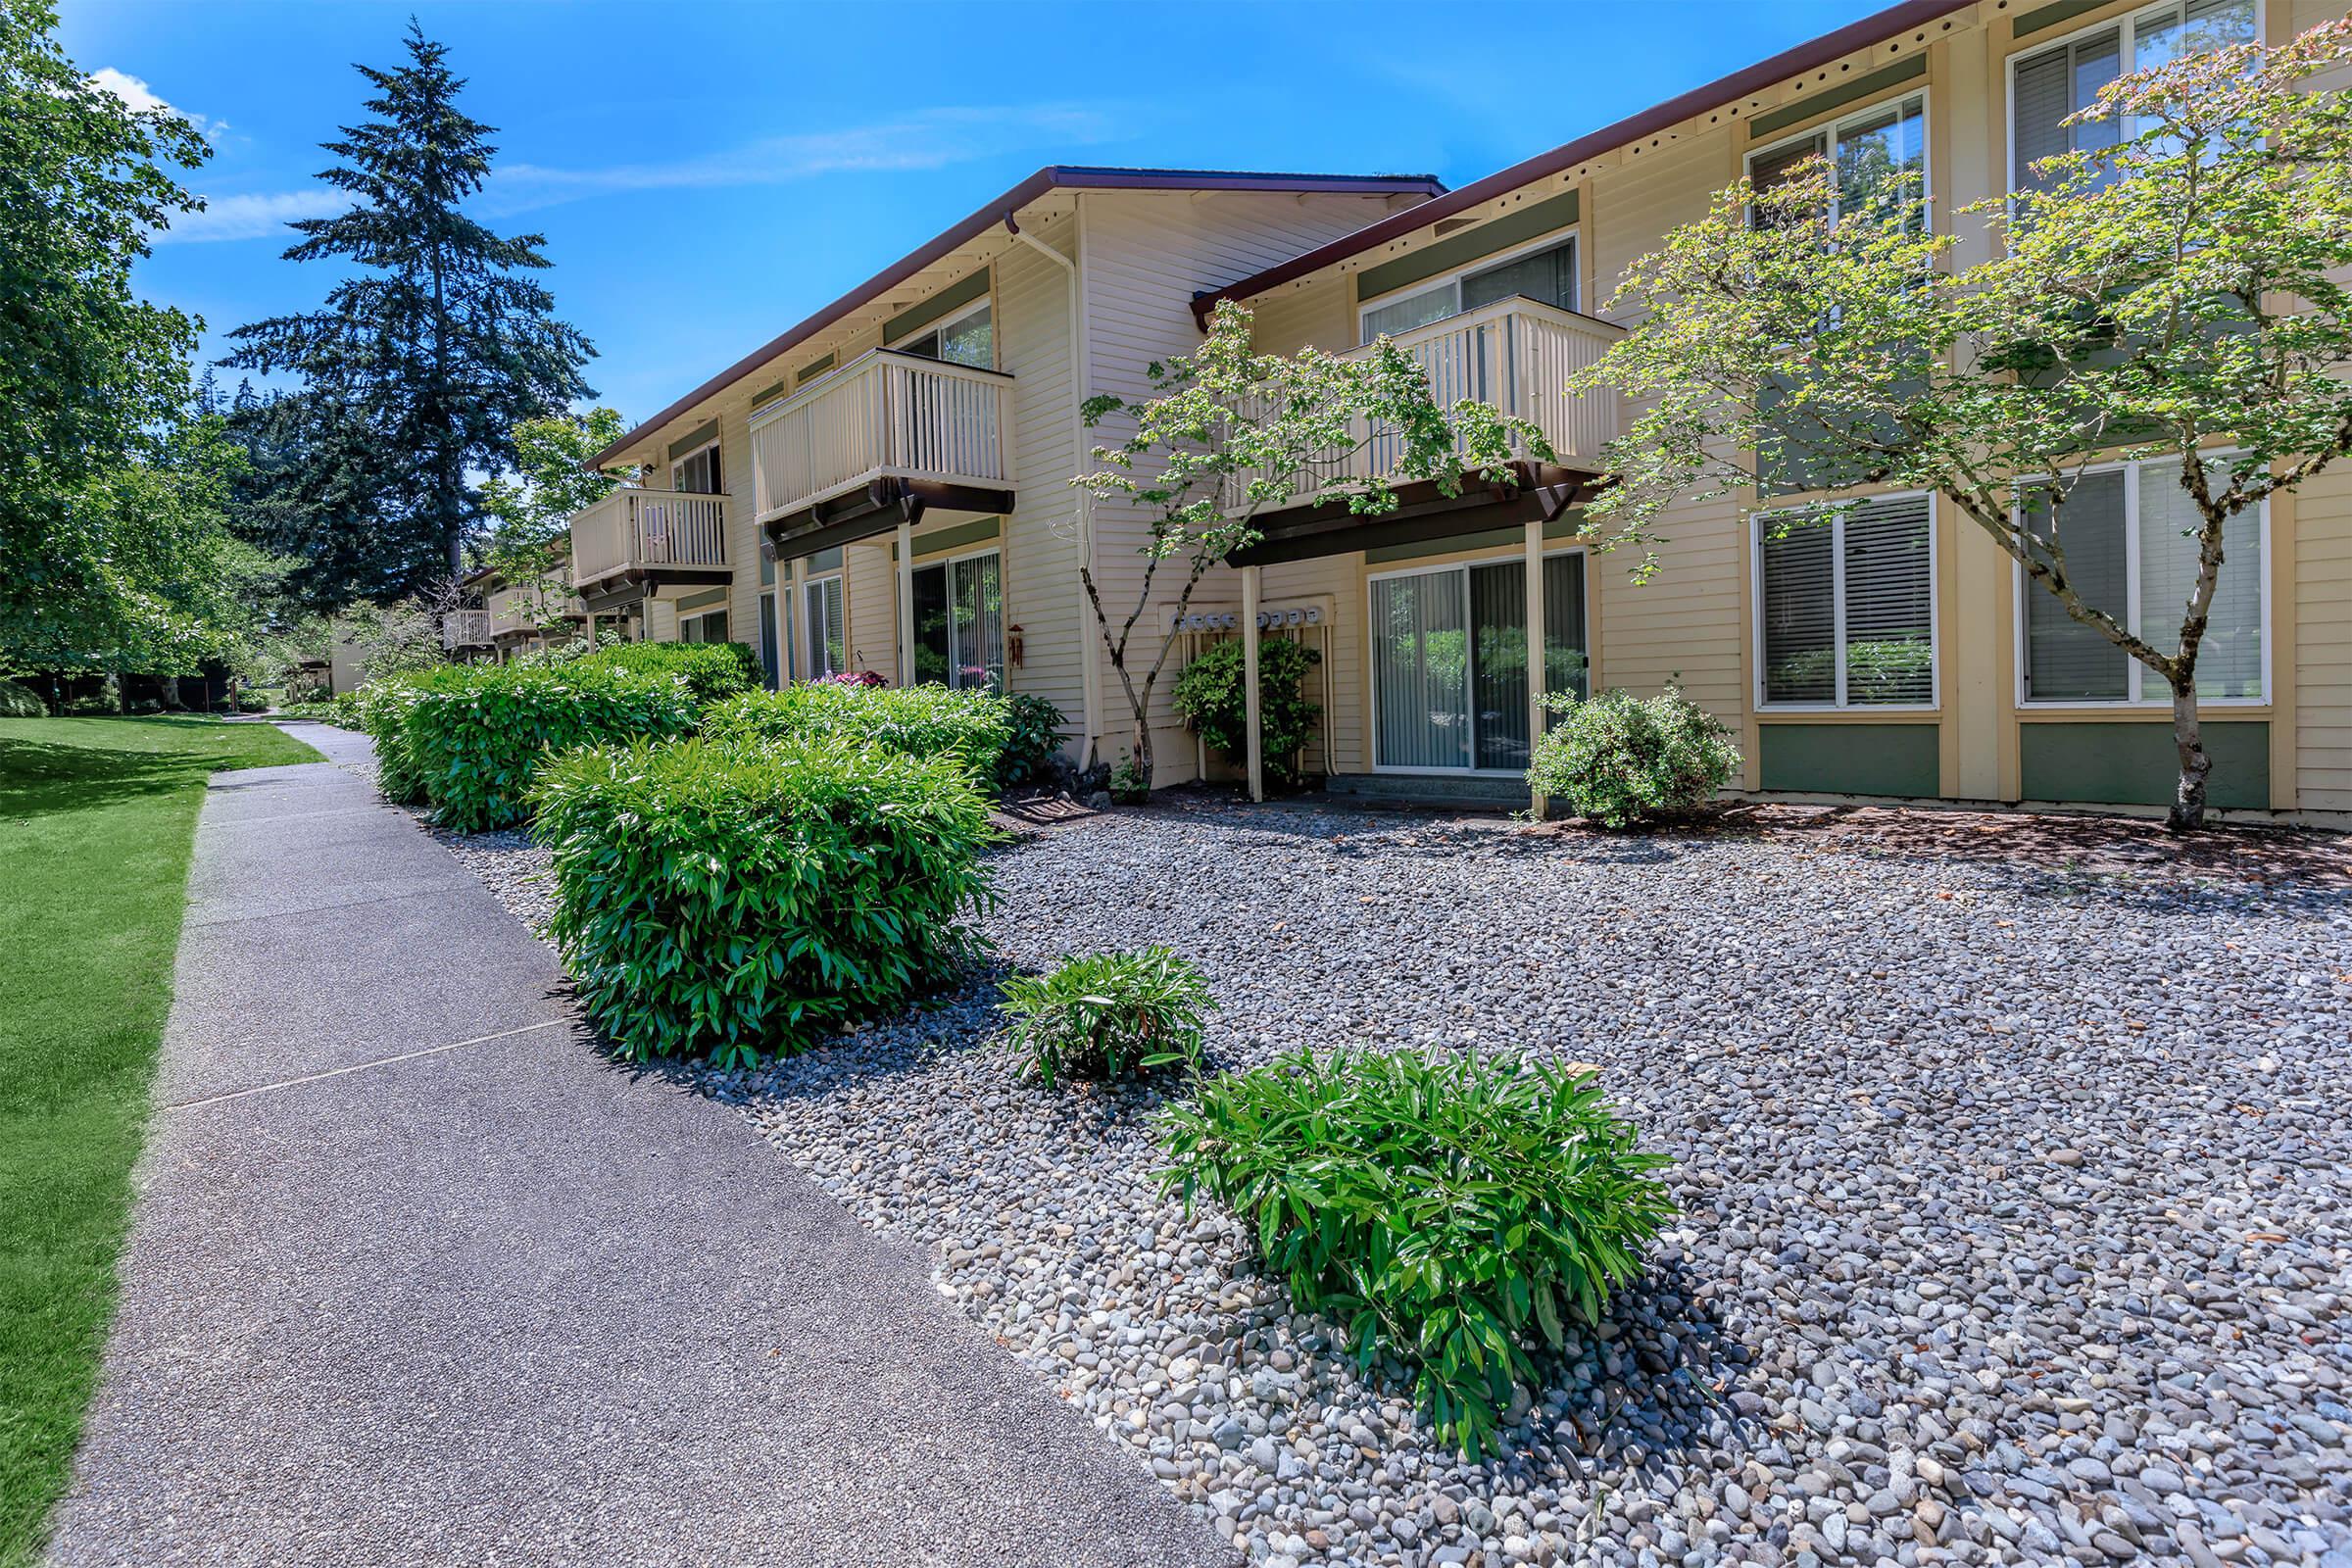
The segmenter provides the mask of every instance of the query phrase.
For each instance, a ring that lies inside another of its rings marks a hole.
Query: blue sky
[[[141,277],[147,293],[204,318],[209,347],[241,322],[317,304],[330,282],[321,266],[283,263],[284,220],[320,211],[319,142],[356,118],[365,85],[350,64],[395,65],[409,15],[451,47],[472,116],[499,127],[499,175],[478,210],[504,230],[545,233],[559,307],[601,350],[588,374],[602,401],[638,419],[1048,163],[1433,173],[1454,186],[1877,10],[1882,0],[1557,0],[1536,5],[1258,4],[742,4],[377,3],[64,0],[61,38],[81,69],[199,119],[218,150],[194,182],[213,206],[160,245]]]

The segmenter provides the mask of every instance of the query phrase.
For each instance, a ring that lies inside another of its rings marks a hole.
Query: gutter
[[[1221,299],[1249,299],[1521,187],[1552,175],[1851,53],[1940,21],[1948,31],[1950,15],[1973,8],[1979,0],[1905,0],[1895,5],[1425,203],[1390,217],[1221,289],[1196,294],[1191,304],[1197,323],[1205,331],[1209,314]]]

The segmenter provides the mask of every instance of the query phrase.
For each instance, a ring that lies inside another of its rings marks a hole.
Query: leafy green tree
[[[258,548],[298,561],[285,586],[288,594],[313,613],[327,614],[351,603],[399,597],[416,571],[369,429],[355,413],[322,391],[277,392],[264,398],[245,382],[227,405],[227,429],[247,460],[231,490],[230,528]]]
[[[1548,461],[1552,451],[1537,427],[1474,400],[1440,406],[1419,364],[1383,337],[1361,356],[1338,357],[1309,348],[1291,358],[1251,351],[1252,312],[1234,301],[1220,301],[1197,352],[1147,368],[1152,396],[1135,402],[1106,395],[1087,399],[1082,412],[1090,427],[1112,421],[1132,431],[1115,445],[1095,448],[1096,468],[1071,479],[1085,496],[1087,517],[1105,505],[1142,517],[1146,527],[1136,598],[1114,623],[1090,561],[1082,557],[1081,581],[1131,711],[1134,735],[1125,776],[1136,790],[1150,789],[1153,764],[1149,715],[1154,689],[1181,635],[1178,623],[1204,576],[1261,536],[1256,521],[1271,507],[1328,502],[1367,515],[1396,510],[1398,485],[1430,480],[1446,496],[1457,495],[1466,473],[1496,484],[1516,482],[1508,464],[1522,454]],[[1138,628],[1167,586],[1161,574],[1178,575],[1169,630],[1138,640]],[[1377,445],[1386,466],[1364,461]]]
[[[292,224],[305,237],[283,254],[289,261],[329,263],[342,274],[318,312],[268,318],[237,330],[230,364],[268,373],[290,370],[305,381],[309,429],[335,457],[334,474],[368,476],[365,519],[390,549],[388,594],[413,594],[463,572],[482,513],[468,475],[500,475],[515,464],[513,428],[589,394],[579,372],[594,351],[579,332],[555,318],[553,296],[533,274],[549,267],[540,234],[502,237],[464,212],[462,204],[483,188],[494,154],[490,127],[464,115],[457,102],[465,83],[447,68],[447,50],[411,24],[408,64],[389,71],[356,67],[376,91],[364,107],[372,118],[323,147],[339,161],[319,176],[353,198],[348,212]],[[304,509],[303,526],[328,532],[346,521],[331,496]]]
[[[2312,78],[2352,64],[2352,22],[2331,22],[2278,47],[2218,47],[2112,82],[2069,123],[2108,127],[2109,142],[2037,163],[2025,189],[1956,214],[1983,225],[1991,259],[1962,265],[1958,237],[1887,215],[1918,212],[1917,192],[1895,185],[1838,212],[1837,174],[1822,163],[1768,190],[1738,183],[1630,270],[1612,305],[1641,320],[1575,387],[1615,386],[1643,409],[1607,455],[1616,481],[1590,510],[1612,545],[1647,540],[1657,513],[1680,497],[1747,494],[1797,469],[1831,485],[1931,490],[2015,560],[2034,587],[2166,683],[2180,766],[2172,824],[2201,824],[2211,764],[2200,736],[2198,665],[2232,521],[2352,453],[2352,300],[2339,280],[2352,262],[2352,98]],[[2089,598],[2068,564],[2067,510],[2089,465],[2121,458],[2158,460],[2177,472],[2197,559],[2181,602],[2128,625],[2122,607]]]
[[[543,628],[558,622],[560,607],[568,596],[563,569],[570,558],[569,516],[602,499],[634,473],[634,469],[597,469],[590,465],[594,456],[612,445],[626,430],[626,421],[612,408],[595,407],[583,415],[566,412],[518,423],[511,434],[517,459],[514,477],[492,477],[481,486],[481,510],[492,520],[487,562],[507,582],[532,588]]]
[[[22,666],[173,668],[199,632],[180,606],[188,586],[172,552],[198,531],[204,479],[181,468],[205,438],[188,427],[189,361],[199,323],[137,295],[131,273],[154,232],[201,204],[178,181],[209,155],[193,126],[164,108],[137,110],[83,75],[50,37],[56,17],[43,2],[0,5],[0,658]],[[152,523],[164,527],[168,543],[142,533]]]

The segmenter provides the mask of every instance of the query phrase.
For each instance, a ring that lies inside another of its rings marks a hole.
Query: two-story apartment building
[[[1802,493],[1688,505],[1663,519],[1660,570],[1637,585],[1628,562],[1586,548],[1577,511],[1623,411],[1561,387],[1626,326],[1606,305],[1621,271],[1744,172],[1762,179],[1807,154],[1869,152],[1924,172],[1930,222],[2015,185],[2103,81],[2203,36],[2281,39],[2335,14],[2315,0],[1911,0],[1450,193],[1429,181],[1048,170],[634,431],[605,459],[682,465],[673,492],[720,494],[723,579],[686,579],[649,560],[614,575],[658,637],[717,606],[733,627],[758,626],[784,677],[862,667],[899,679],[993,679],[1051,697],[1073,718],[1075,751],[1116,758],[1127,720],[1076,582],[1080,551],[1114,587],[1135,561],[1132,522],[1079,514],[1064,483],[1093,442],[1075,415],[1085,393],[1140,393],[1148,361],[1191,347],[1217,298],[1250,303],[1261,349],[1348,351],[1385,333],[1423,360],[1442,397],[1478,396],[1542,423],[1559,457],[1505,493],[1411,494],[1396,514],[1365,520],[1303,505],[1262,516],[1263,540],[1202,587],[1199,638],[1233,634],[1245,617],[1318,648],[1326,716],[1308,767],[1363,792],[1516,795],[1543,690],[1682,686],[1740,731],[1749,789],[1806,796],[2156,805],[2171,795],[2169,713],[2156,683],[2025,584],[2003,552],[1925,496],[1881,495],[1829,527],[1767,529],[1762,515],[1819,499]],[[2352,476],[2332,472],[2248,520],[2231,547],[2204,666],[2217,807],[2352,822]],[[2157,625],[2183,579],[2169,475],[2115,466],[2077,494],[2069,557],[2128,613]],[[1191,778],[1199,753],[1162,712],[1161,782]]]
[[[1136,552],[1132,525],[1083,511],[1069,481],[1098,438],[1084,427],[1079,405],[1095,390],[1144,391],[1146,365],[1198,343],[1189,306],[1198,293],[1345,235],[1444,191],[1431,179],[1049,167],[703,384],[598,455],[599,466],[643,465],[648,486],[623,489],[573,519],[575,578],[588,612],[659,639],[732,639],[760,646],[773,681],[868,670],[894,682],[982,683],[1044,695],[1070,716],[1077,753],[1124,728],[1108,715],[1097,636],[1077,573],[1082,551],[1108,584],[1125,580]]]

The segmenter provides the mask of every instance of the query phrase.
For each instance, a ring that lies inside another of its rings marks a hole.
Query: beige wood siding
[[[996,264],[999,366],[1014,375],[1010,460],[1016,494],[1014,511],[1005,518],[1004,563],[1006,625],[1021,627],[1023,662],[1006,670],[1007,689],[1040,695],[1059,707],[1074,734],[1083,729],[1085,628],[1078,614],[1078,495],[1066,481],[1077,469],[1076,413],[1070,348],[1070,271],[1016,241]],[[1064,217],[1029,230],[1057,253],[1075,258],[1078,231],[1074,217]]]
[[[1149,396],[1148,365],[1189,351],[1200,341],[1190,312],[1194,294],[1255,271],[1361,226],[1389,211],[1385,201],[1356,197],[1233,192],[1195,198],[1188,193],[1090,192],[1083,199],[1089,393]],[[1139,516],[1100,507],[1093,520],[1094,569],[1114,615],[1133,606],[1141,590],[1145,563],[1137,548],[1149,532]],[[1161,782],[1180,782],[1194,774],[1194,748],[1168,702],[1174,661],[1153,696],[1153,745]],[[1100,667],[1102,710],[1098,719],[1113,760],[1123,754],[1132,720],[1116,675],[1099,656],[1099,633],[1088,645]],[[1220,572],[1220,581],[1203,582],[1202,594],[1239,602],[1239,585]],[[1139,628],[1133,664],[1139,677],[1151,661]],[[1173,603],[1182,572],[1162,593],[1155,583],[1155,603]]]

